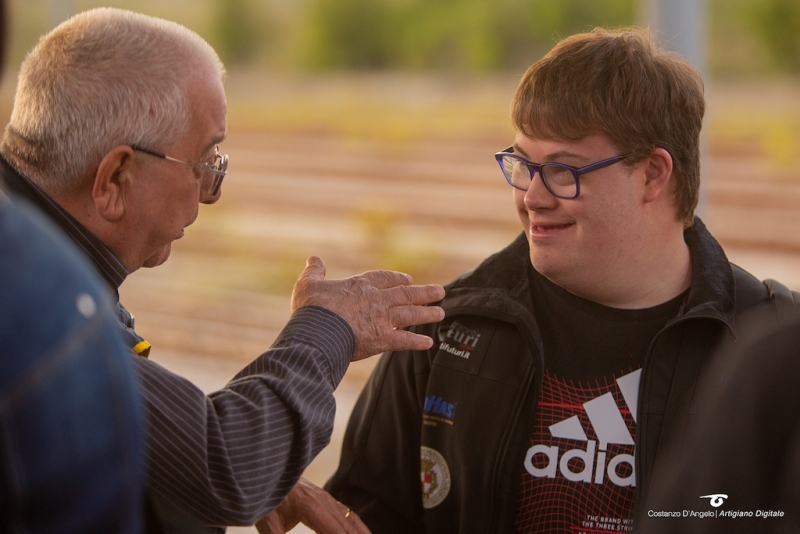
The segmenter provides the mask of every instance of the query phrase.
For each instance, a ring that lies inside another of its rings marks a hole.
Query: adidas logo
[[[608,444],[634,445],[634,441],[615,402],[613,395],[609,392],[582,404],[598,439],[589,441],[577,415],[549,426],[551,437],[587,442],[586,447],[568,450],[559,456],[560,452],[557,446],[535,445],[528,449],[524,463],[526,471],[535,477],[555,478],[558,471],[568,480],[578,482],[604,484],[606,475],[613,484],[624,487],[635,486],[634,456],[630,454],[618,454],[607,461],[606,454]],[[616,382],[635,423],[638,397],[638,388],[641,369],[617,378]],[[577,472],[570,469],[569,463],[573,458],[583,461],[583,469]],[[547,459],[547,464],[543,467],[537,467],[534,463],[535,455],[544,455]],[[623,477],[619,475],[617,469],[623,463],[629,464],[630,475]]]

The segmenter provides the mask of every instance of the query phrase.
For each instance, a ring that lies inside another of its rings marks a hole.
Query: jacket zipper
[[[534,366],[526,378],[522,391],[524,391],[517,405],[510,428],[515,430],[519,424],[520,414],[526,403],[526,399],[531,395],[538,398],[542,384],[544,364],[544,354],[536,344],[535,340],[529,332],[521,329],[517,323],[513,322],[527,340],[532,353],[538,354],[539,373]],[[497,458],[490,485],[490,493],[492,497],[488,511],[489,523],[488,533],[495,533],[501,520],[501,514],[502,508],[498,502],[499,495],[498,486],[498,480],[502,474],[507,460],[508,450],[514,433],[512,429],[501,447],[501,452]],[[535,384],[532,391],[530,387],[532,381]]]

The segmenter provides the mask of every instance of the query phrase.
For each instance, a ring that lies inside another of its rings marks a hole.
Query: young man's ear
[[[651,202],[655,200],[662,194],[666,192],[672,174],[673,166],[673,161],[671,155],[664,148],[656,148],[650,156],[644,161],[645,169],[644,202]]]
[[[125,210],[125,202],[127,191],[131,184],[131,173],[133,164],[134,152],[130,146],[120,145],[110,150],[101,161],[95,176],[92,191],[92,195],[96,210],[100,216],[109,221],[115,221],[121,218]]]

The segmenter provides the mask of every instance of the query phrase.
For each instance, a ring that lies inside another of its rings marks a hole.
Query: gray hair
[[[176,23],[119,9],[99,8],[76,15],[41,38],[21,66],[12,114],[3,139],[2,152],[45,191],[52,192],[78,188],[88,175],[93,174],[102,159],[113,147],[124,144],[137,145],[159,150],[176,142],[188,133],[192,118],[187,93],[197,71],[212,68],[223,79],[226,71],[213,48],[197,34]]]

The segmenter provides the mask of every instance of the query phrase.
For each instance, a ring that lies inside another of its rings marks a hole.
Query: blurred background
[[[269,345],[287,319],[290,290],[308,255],[318,254],[327,262],[329,277],[343,277],[379,267],[407,271],[418,282],[444,283],[506,245],[519,231],[510,192],[492,156],[514,139],[507,108],[521,74],[562,37],[597,26],[650,25],[668,46],[685,54],[704,74],[708,107],[705,124],[702,217],[733,260],[761,278],[771,277],[800,289],[800,0],[312,0],[10,0],[11,53],[0,94],[0,113],[5,121],[10,111],[18,65],[38,37],[72,14],[103,5],[125,8],[176,21],[198,32],[214,46],[228,66],[229,138],[222,147],[231,160],[220,203],[201,207],[201,217],[173,247],[172,257],[164,266],[135,273],[121,288],[122,302],[137,316],[137,330],[155,346],[150,357],[192,380],[207,392],[218,388]],[[336,467],[344,426],[355,399],[374,364],[374,359],[352,365],[337,393],[337,424],[331,444],[306,472],[310,479],[321,485]],[[256,532],[242,527],[230,533]]]

